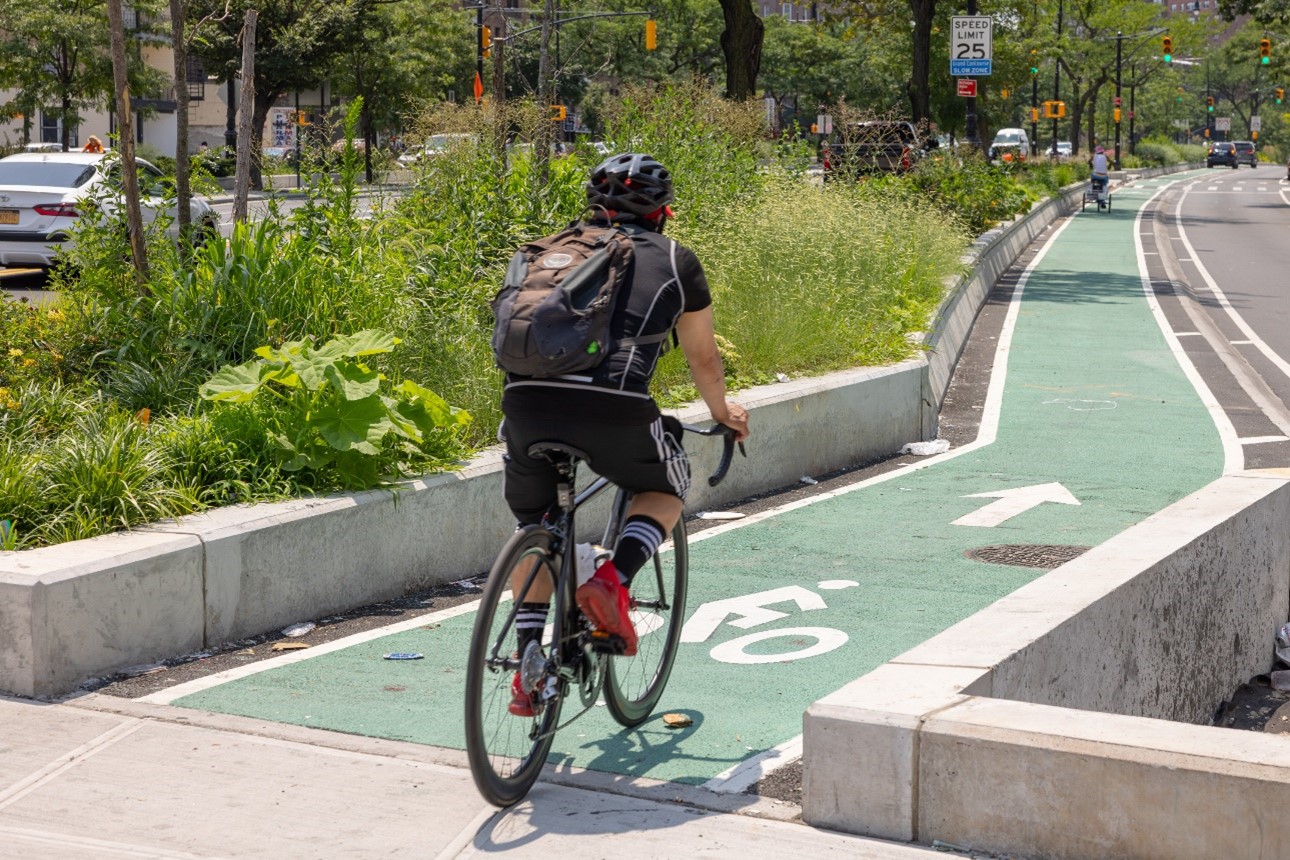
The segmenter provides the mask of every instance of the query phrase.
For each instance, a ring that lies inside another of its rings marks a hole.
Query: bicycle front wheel
[[[523,600],[520,594],[511,595],[511,572],[518,570],[525,574],[523,590],[527,592],[538,581],[555,582],[557,562],[551,551],[553,535],[541,526],[529,526],[517,532],[504,546],[491,571],[480,602],[473,629],[467,667],[465,712],[466,746],[471,772],[478,789],[486,801],[503,808],[521,800],[536,782],[553,741],[564,690],[533,716],[515,716],[508,711],[513,695],[512,684],[520,666],[515,627],[516,609]],[[543,641],[544,652],[550,654],[550,642]]]
[[[631,589],[633,603],[632,620],[639,639],[637,654],[631,657],[619,656],[610,658],[605,683],[605,700],[610,713],[618,723],[629,728],[638,725],[650,716],[666,685],[677,652],[685,614],[688,568],[688,546],[684,519],[678,521],[672,532],[672,550],[667,553],[657,553],[633,579]]]

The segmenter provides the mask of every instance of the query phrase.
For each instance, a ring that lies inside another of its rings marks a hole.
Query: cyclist
[[[1103,146],[1098,145],[1089,163],[1091,168],[1091,182],[1093,194],[1097,199],[1100,207],[1105,200],[1106,189],[1109,182],[1109,169],[1108,160]]]
[[[629,588],[632,578],[652,556],[679,519],[690,481],[689,463],[680,442],[682,432],[675,418],[664,417],[647,390],[665,342],[612,348],[597,367],[583,374],[541,379],[508,375],[503,393],[504,491],[506,502],[521,525],[538,523],[556,509],[557,473],[548,461],[527,456],[528,447],[536,441],[559,441],[585,451],[591,469],[634,494],[614,555],[575,591],[579,608],[598,629],[622,638],[626,657],[636,653],[637,637],[629,617]],[[628,153],[609,157],[591,171],[586,190],[592,225],[623,225],[633,244],[633,260],[610,323],[611,342],[675,331],[696,386],[713,419],[732,428],[740,441],[748,437],[748,415],[744,408],[726,398],[723,364],[715,340],[710,292],[701,264],[692,251],[662,235],[674,196],[670,173],[648,154]],[[544,579],[533,583],[515,617],[520,654],[542,636],[554,583]],[[530,690],[524,690],[516,672],[510,714],[532,716]],[[526,570],[512,572],[513,586],[518,594]]]

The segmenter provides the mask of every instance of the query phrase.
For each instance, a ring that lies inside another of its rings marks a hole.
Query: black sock
[[[515,625],[516,629],[518,650],[521,657],[529,642],[536,641],[540,645],[548,613],[548,603],[542,603],[522,602],[517,610]]]
[[[662,525],[652,518],[644,515],[635,515],[628,518],[624,526],[613,556],[613,564],[628,585],[634,576],[655,553],[666,536]]]

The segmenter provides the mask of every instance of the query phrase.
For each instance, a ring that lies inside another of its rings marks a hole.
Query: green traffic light
[[[1264,65],[1270,65],[1270,57],[1264,55],[1261,59],[1261,63]]]
[[[1164,63],[1172,63],[1172,54],[1164,54],[1163,59]]]
[[[1038,68],[1033,66],[1030,69],[1030,74],[1033,76],[1037,76],[1039,72]]]

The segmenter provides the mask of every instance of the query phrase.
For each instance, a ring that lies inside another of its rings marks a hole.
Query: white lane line
[[[1282,435],[1268,435],[1270,436],[1250,437],[1239,438],[1240,445],[1249,445],[1269,443],[1275,442],[1290,441],[1290,436]]]
[[[80,762],[109,747],[145,726],[145,720],[132,719],[105,732],[56,759],[44,767],[0,792],[0,809],[3,809],[40,787],[54,780],[60,775]]]
[[[1249,342],[1288,378],[1290,378],[1290,363],[1280,356],[1265,343],[1232,305],[1206,268],[1199,260],[1195,259],[1194,264],[1205,283],[1213,292],[1218,302],[1241,332],[1248,338]],[[1189,253],[1195,258],[1197,255],[1189,240],[1183,221],[1181,211],[1183,201],[1187,193],[1185,188],[1178,201],[1174,213],[1180,239]]]
[[[800,758],[803,753],[803,736],[799,735],[791,739],[735,765],[704,783],[702,787],[712,791],[724,793],[739,793],[750,787],[779,766]]]
[[[1208,411],[1219,434],[1224,453],[1223,475],[1232,474],[1244,468],[1244,455],[1231,421],[1192,363],[1171,327],[1155,297],[1147,271],[1145,258],[1141,255],[1142,245],[1140,236],[1135,236],[1142,287],[1149,306],[1176,360]],[[1180,194],[1175,212],[1181,238],[1189,252],[1194,256],[1195,252],[1182,229],[1180,215],[1182,203],[1191,188],[1185,184]],[[1195,264],[1202,275],[1208,278],[1208,274],[1198,260]],[[1140,221],[1151,200],[1139,210],[1138,217]]]
[[[1197,331],[1188,331],[1186,332],[1175,332],[1175,336],[1179,337],[1202,336],[1202,333]]]
[[[141,697],[137,701],[153,704],[167,705],[179,698],[235,680],[287,665],[299,662],[396,633],[414,629],[474,611],[479,601],[470,602],[338,639],[302,650],[289,652],[279,657],[263,660],[196,679]]]
[[[1249,340],[1231,340],[1230,343],[1234,345],[1251,345],[1254,343]]]

